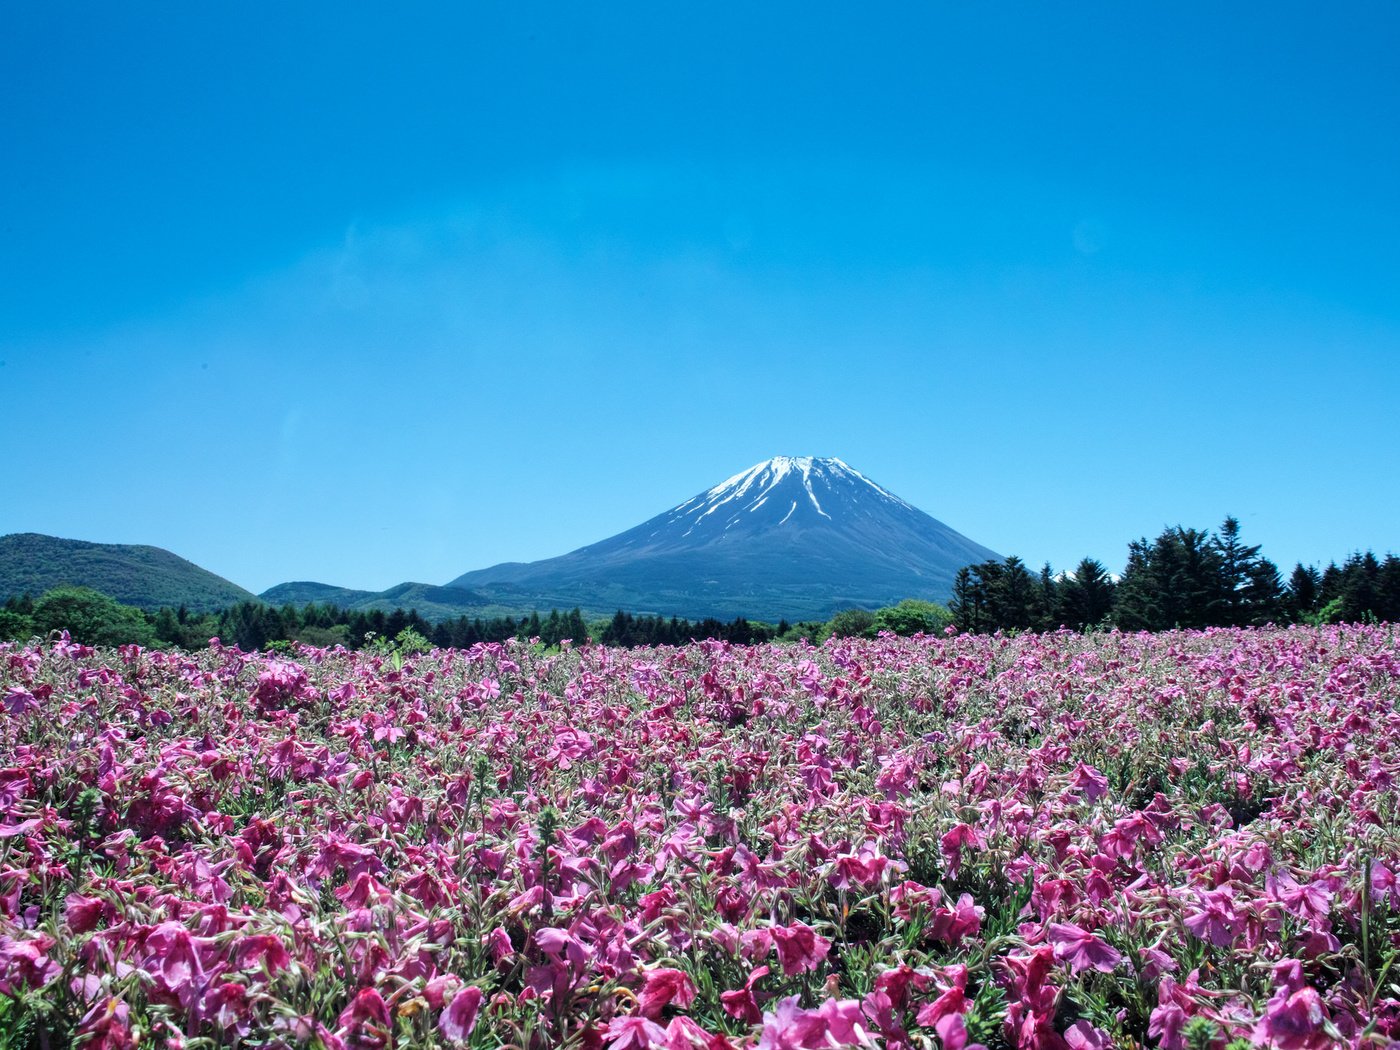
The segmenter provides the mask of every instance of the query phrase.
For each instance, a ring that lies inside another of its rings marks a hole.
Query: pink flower
[[[219,985],[206,995],[203,1005],[203,1010],[221,1030],[236,1032],[239,1037],[247,1035],[250,1024],[249,1005],[246,986],[235,982],[226,982]]]
[[[755,982],[771,971],[767,965],[758,967],[751,971],[742,989],[731,990],[721,993],[721,1004],[726,1013],[735,1018],[750,1024],[755,1024],[762,1020],[762,1014],[752,990]]]
[[[1276,872],[1266,878],[1266,889],[1279,900],[1291,914],[1316,927],[1323,923],[1329,915],[1334,894],[1324,886],[1318,883],[1300,884],[1285,872]]]
[[[965,1050],[968,1046],[968,1038],[964,1013],[950,1013],[938,1019],[933,1026],[944,1050]]]
[[[483,999],[482,989],[474,985],[468,985],[457,992],[439,1018],[439,1029],[447,1039],[455,1041],[465,1041],[475,1026]]]
[[[1107,973],[1113,971],[1122,959],[1121,954],[1094,934],[1074,924],[1050,923],[1047,932],[1047,939],[1053,948],[1056,959],[1067,964],[1073,974],[1092,969]]]
[[[1163,976],[1158,986],[1159,1005],[1150,1013],[1148,1034],[1158,1041],[1161,1050],[1185,1050],[1186,1044],[1183,1031],[1188,1019],[1185,1006],[1190,1004],[1190,996],[1169,976]]]
[[[283,942],[276,936],[265,934],[257,934],[240,938],[233,952],[237,968],[241,970],[264,968],[269,975],[275,975],[290,966],[290,956]]]
[[[1216,890],[1201,892],[1199,902],[1185,917],[1184,924],[1192,934],[1219,947],[1228,948],[1233,945],[1236,935],[1236,929],[1241,920],[1234,906],[1234,892],[1227,886]]]
[[[102,918],[106,906],[104,901],[100,898],[87,897],[77,894],[69,894],[65,901],[65,920],[70,929],[77,934],[89,932],[98,926]]]
[[[692,1019],[683,1015],[678,1015],[672,1018],[666,1029],[666,1050],[731,1050],[732,1045],[725,1035],[709,1033]]]
[[[160,924],[146,939],[145,948],[149,956],[147,967],[154,966],[167,991],[188,1008],[205,981],[206,976],[199,945],[210,943],[204,938],[195,939],[182,924],[173,921]]]
[[[442,1010],[447,1003],[449,997],[455,994],[464,985],[460,977],[450,973],[436,975],[425,983],[422,996],[431,1010]]]
[[[494,964],[500,968],[514,953],[514,949],[506,930],[498,926],[482,936],[482,942],[489,950]]]
[[[1082,792],[1088,802],[1093,802],[1107,794],[1108,788],[1108,782],[1105,775],[1093,767],[1080,762],[1070,777],[1070,786]]]
[[[697,994],[695,985],[689,976],[680,970],[668,968],[656,968],[645,972],[641,991],[638,997],[638,1009],[642,1015],[653,1020],[659,1019],[662,1010],[670,1004],[679,1009],[685,1009],[693,1003]]]
[[[873,887],[880,884],[887,870],[900,871],[907,870],[907,865],[900,861],[895,861],[879,853],[874,843],[866,842],[857,852],[842,854],[833,861],[833,869],[828,879],[835,888],[848,890]]]
[[[978,933],[985,910],[975,904],[970,894],[962,893],[954,907],[942,906],[934,908],[929,917],[927,935],[937,941],[956,945],[968,936],[974,936]]]
[[[965,994],[965,977],[962,984],[945,989],[938,998],[921,1006],[916,1017],[918,1025],[925,1027],[935,1027],[945,1018],[952,1015],[962,1015],[968,1010],[970,1003]]]
[[[1322,1050],[1337,1045],[1324,1029],[1328,1018],[1326,1009],[1315,989],[1305,987],[1292,992],[1282,988],[1271,998],[1262,1017],[1255,1025],[1253,1035],[1256,1040],[1283,1050]]]
[[[785,975],[792,976],[802,972],[815,970],[827,956],[832,943],[804,923],[798,922],[786,927],[772,926],[770,932],[777,950],[780,964]]]
[[[25,989],[43,987],[58,975],[61,967],[45,953],[53,943],[51,938],[42,934],[32,939],[17,941],[6,935],[0,935],[0,995],[21,995]]]
[[[654,1047],[664,1047],[667,1041],[667,1031],[652,1020],[641,1016],[625,1016],[615,1018],[609,1023],[605,1037],[611,1040],[607,1045],[607,1050],[647,1050]]]
[[[62,968],[45,954],[53,945],[53,940],[42,934],[28,941],[17,941],[9,937],[0,937],[0,995],[13,995],[17,998],[31,988],[41,988],[57,977]]]
[[[960,823],[940,837],[940,850],[944,858],[948,875],[955,878],[961,865],[962,850],[966,847],[980,845],[979,838],[974,828],[964,823]]]
[[[860,1003],[855,1000],[826,1000],[817,1009],[805,1010],[798,1006],[798,996],[791,996],[780,1001],[775,1011],[764,1015],[764,1026],[757,1050],[826,1050],[837,1047],[861,1047],[874,1045],[865,1028]]]
[[[388,1007],[378,992],[372,988],[362,988],[337,1018],[337,1035],[343,1039],[348,1050],[383,1050],[390,1044],[391,1032]]]
[[[11,714],[17,716],[22,715],[37,705],[36,697],[19,686],[10,686],[4,698],[4,704]]]
[[[93,1006],[80,1020],[77,1030],[79,1044],[87,1050],[132,1050],[135,1046],[128,1023],[129,1011],[125,1003],[116,998],[108,997]]]
[[[1064,1032],[1065,1041],[1072,1050],[1112,1050],[1113,1046],[1111,1037],[1106,1033],[1083,1020],[1078,1020]]]
[[[588,949],[568,931],[554,927],[545,927],[534,931],[535,942],[546,953],[557,958],[561,957],[573,965],[581,967],[586,961],[589,955]]]

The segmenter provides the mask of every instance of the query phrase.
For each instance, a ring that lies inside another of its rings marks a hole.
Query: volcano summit
[[[826,618],[839,609],[857,606],[873,608],[909,597],[947,600],[958,568],[999,556],[901,499],[837,458],[775,457],[752,467],[628,531],[555,558],[528,563],[506,563],[464,574],[447,586],[490,593],[506,603],[514,596],[540,607],[618,608],[690,617],[743,615],[765,620]]]

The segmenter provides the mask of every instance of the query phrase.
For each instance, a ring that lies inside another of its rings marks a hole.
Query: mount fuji
[[[499,602],[561,607],[614,608],[691,617],[748,617],[767,620],[824,618],[845,607],[880,607],[910,596],[946,601],[958,568],[999,556],[898,497],[839,459],[781,456],[759,463],[632,529],[561,556],[529,563],[505,563],[461,575],[446,586],[491,594]]]

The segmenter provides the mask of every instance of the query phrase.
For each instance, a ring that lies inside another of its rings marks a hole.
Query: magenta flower
[[[975,904],[970,894],[964,892],[953,907],[940,906],[933,909],[929,917],[926,934],[934,940],[949,944],[957,944],[967,937],[976,935],[980,929],[985,910]]]
[[[1112,1038],[1105,1032],[1095,1027],[1085,1020],[1078,1020],[1064,1032],[1065,1041],[1072,1050],[1113,1050]]]
[[[291,960],[286,947],[280,939],[274,936],[265,934],[259,934],[239,938],[233,952],[237,968],[241,970],[256,969],[265,969],[268,974],[274,975],[289,967]]]
[[[465,1041],[475,1027],[483,998],[482,989],[474,985],[468,985],[458,991],[439,1017],[439,1029],[445,1038],[452,1041]]]
[[[86,897],[78,894],[69,894],[65,901],[64,913],[65,921],[71,930],[77,934],[89,932],[98,926],[108,906],[101,898]]]
[[[62,967],[45,953],[53,944],[51,937],[41,934],[36,937],[24,940],[16,940],[7,935],[0,935],[0,995],[19,997],[28,989],[43,987],[56,977]]]
[[[639,1016],[615,1017],[609,1024],[604,1037],[608,1039],[607,1050],[648,1050],[655,1047],[665,1047],[667,1040],[667,1031],[651,1019]]]
[[[1338,1044],[1326,1030],[1328,1018],[1327,1011],[1316,990],[1309,986],[1295,991],[1280,989],[1269,1002],[1263,1015],[1254,1027],[1253,1036],[1256,1041],[1283,1050],[1325,1050]]]
[[[683,1015],[678,1015],[672,1018],[666,1029],[666,1050],[732,1050],[732,1044],[726,1036],[708,1032],[692,1019]]]
[[[816,970],[829,953],[831,942],[803,923],[798,922],[785,927],[774,926],[769,930],[777,950],[779,961],[785,975],[791,976],[804,972]]]
[[[336,1035],[343,1039],[347,1050],[383,1050],[391,1044],[391,1022],[387,1005],[377,991],[371,988],[362,988],[338,1017]]]
[[[857,852],[843,854],[835,858],[828,880],[836,889],[857,890],[878,886],[884,878],[887,871],[907,871],[907,864],[890,858],[880,853],[873,842],[865,842]]]
[[[206,995],[201,1011],[211,1018],[216,1026],[225,1032],[231,1032],[240,1037],[246,1036],[250,1028],[250,1007],[247,988],[242,984],[234,982],[220,983]]]
[[[1081,762],[1072,773],[1070,780],[1071,787],[1082,792],[1088,802],[1094,802],[1108,793],[1108,782],[1106,776],[1098,770]]]
[[[146,937],[145,948],[148,955],[147,968],[154,966],[154,972],[170,995],[188,1008],[203,986],[206,976],[201,949],[209,943],[205,938],[195,939],[181,923],[167,922],[158,926]]]
[[[1235,907],[1233,890],[1227,886],[1216,890],[1202,891],[1199,895],[1199,903],[1185,916],[1184,924],[1192,934],[1219,947],[1228,948],[1234,944],[1237,929],[1241,923],[1241,918]]]
[[[753,984],[771,971],[767,965],[757,967],[751,971],[742,989],[729,990],[721,993],[721,1006],[731,1016],[750,1024],[755,1024],[761,1021],[763,1016],[753,992]]]
[[[974,828],[964,823],[960,823],[940,837],[940,850],[943,855],[949,877],[956,877],[961,863],[962,851],[965,847],[982,845]]]
[[[696,996],[696,988],[689,975],[679,970],[668,968],[658,968],[645,971],[641,992],[638,997],[638,1010],[644,1016],[656,1021],[666,1006],[673,1005],[679,1009],[685,1009],[693,1003]]]
[[[1047,941],[1052,945],[1056,959],[1068,965],[1073,974],[1092,969],[1107,973],[1113,971],[1121,960],[1121,953],[1106,943],[1096,935],[1074,924],[1051,923],[1047,929]]]
[[[482,944],[488,948],[494,964],[498,967],[502,967],[515,954],[508,932],[501,927],[497,926],[487,933],[482,935]]]
[[[107,997],[91,1007],[79,1022],[77,1032],[81,1046],[86,1050],[133,1050],[136,1046],[129,1025],[129,1009],[125,1003],[115,997]]]
[[[798,996],[791,996],[780,1001],[774,1011],[763,1016],[764,1024],[757,1050],[832,1050],[839,1047],[873,1047],[874,1043],[865,1028],[860,1003],[854,1000],[825,1000],[818,1009],[804,1010],[798,1006]]]

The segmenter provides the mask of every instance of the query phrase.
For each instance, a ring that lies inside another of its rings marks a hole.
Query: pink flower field
[[[201,652],[0,647],[0,1047],[145,1046],[643,1048],[1180,1048],[1385,1046],[1400,1038],[1400,910],[1395,883],[1400,866],[1400,653],[1390,626],[1182,633],[834,640],[825,645],[553,651],[513,644],[401,657],[303,649],[294,660],[212,644]]]

